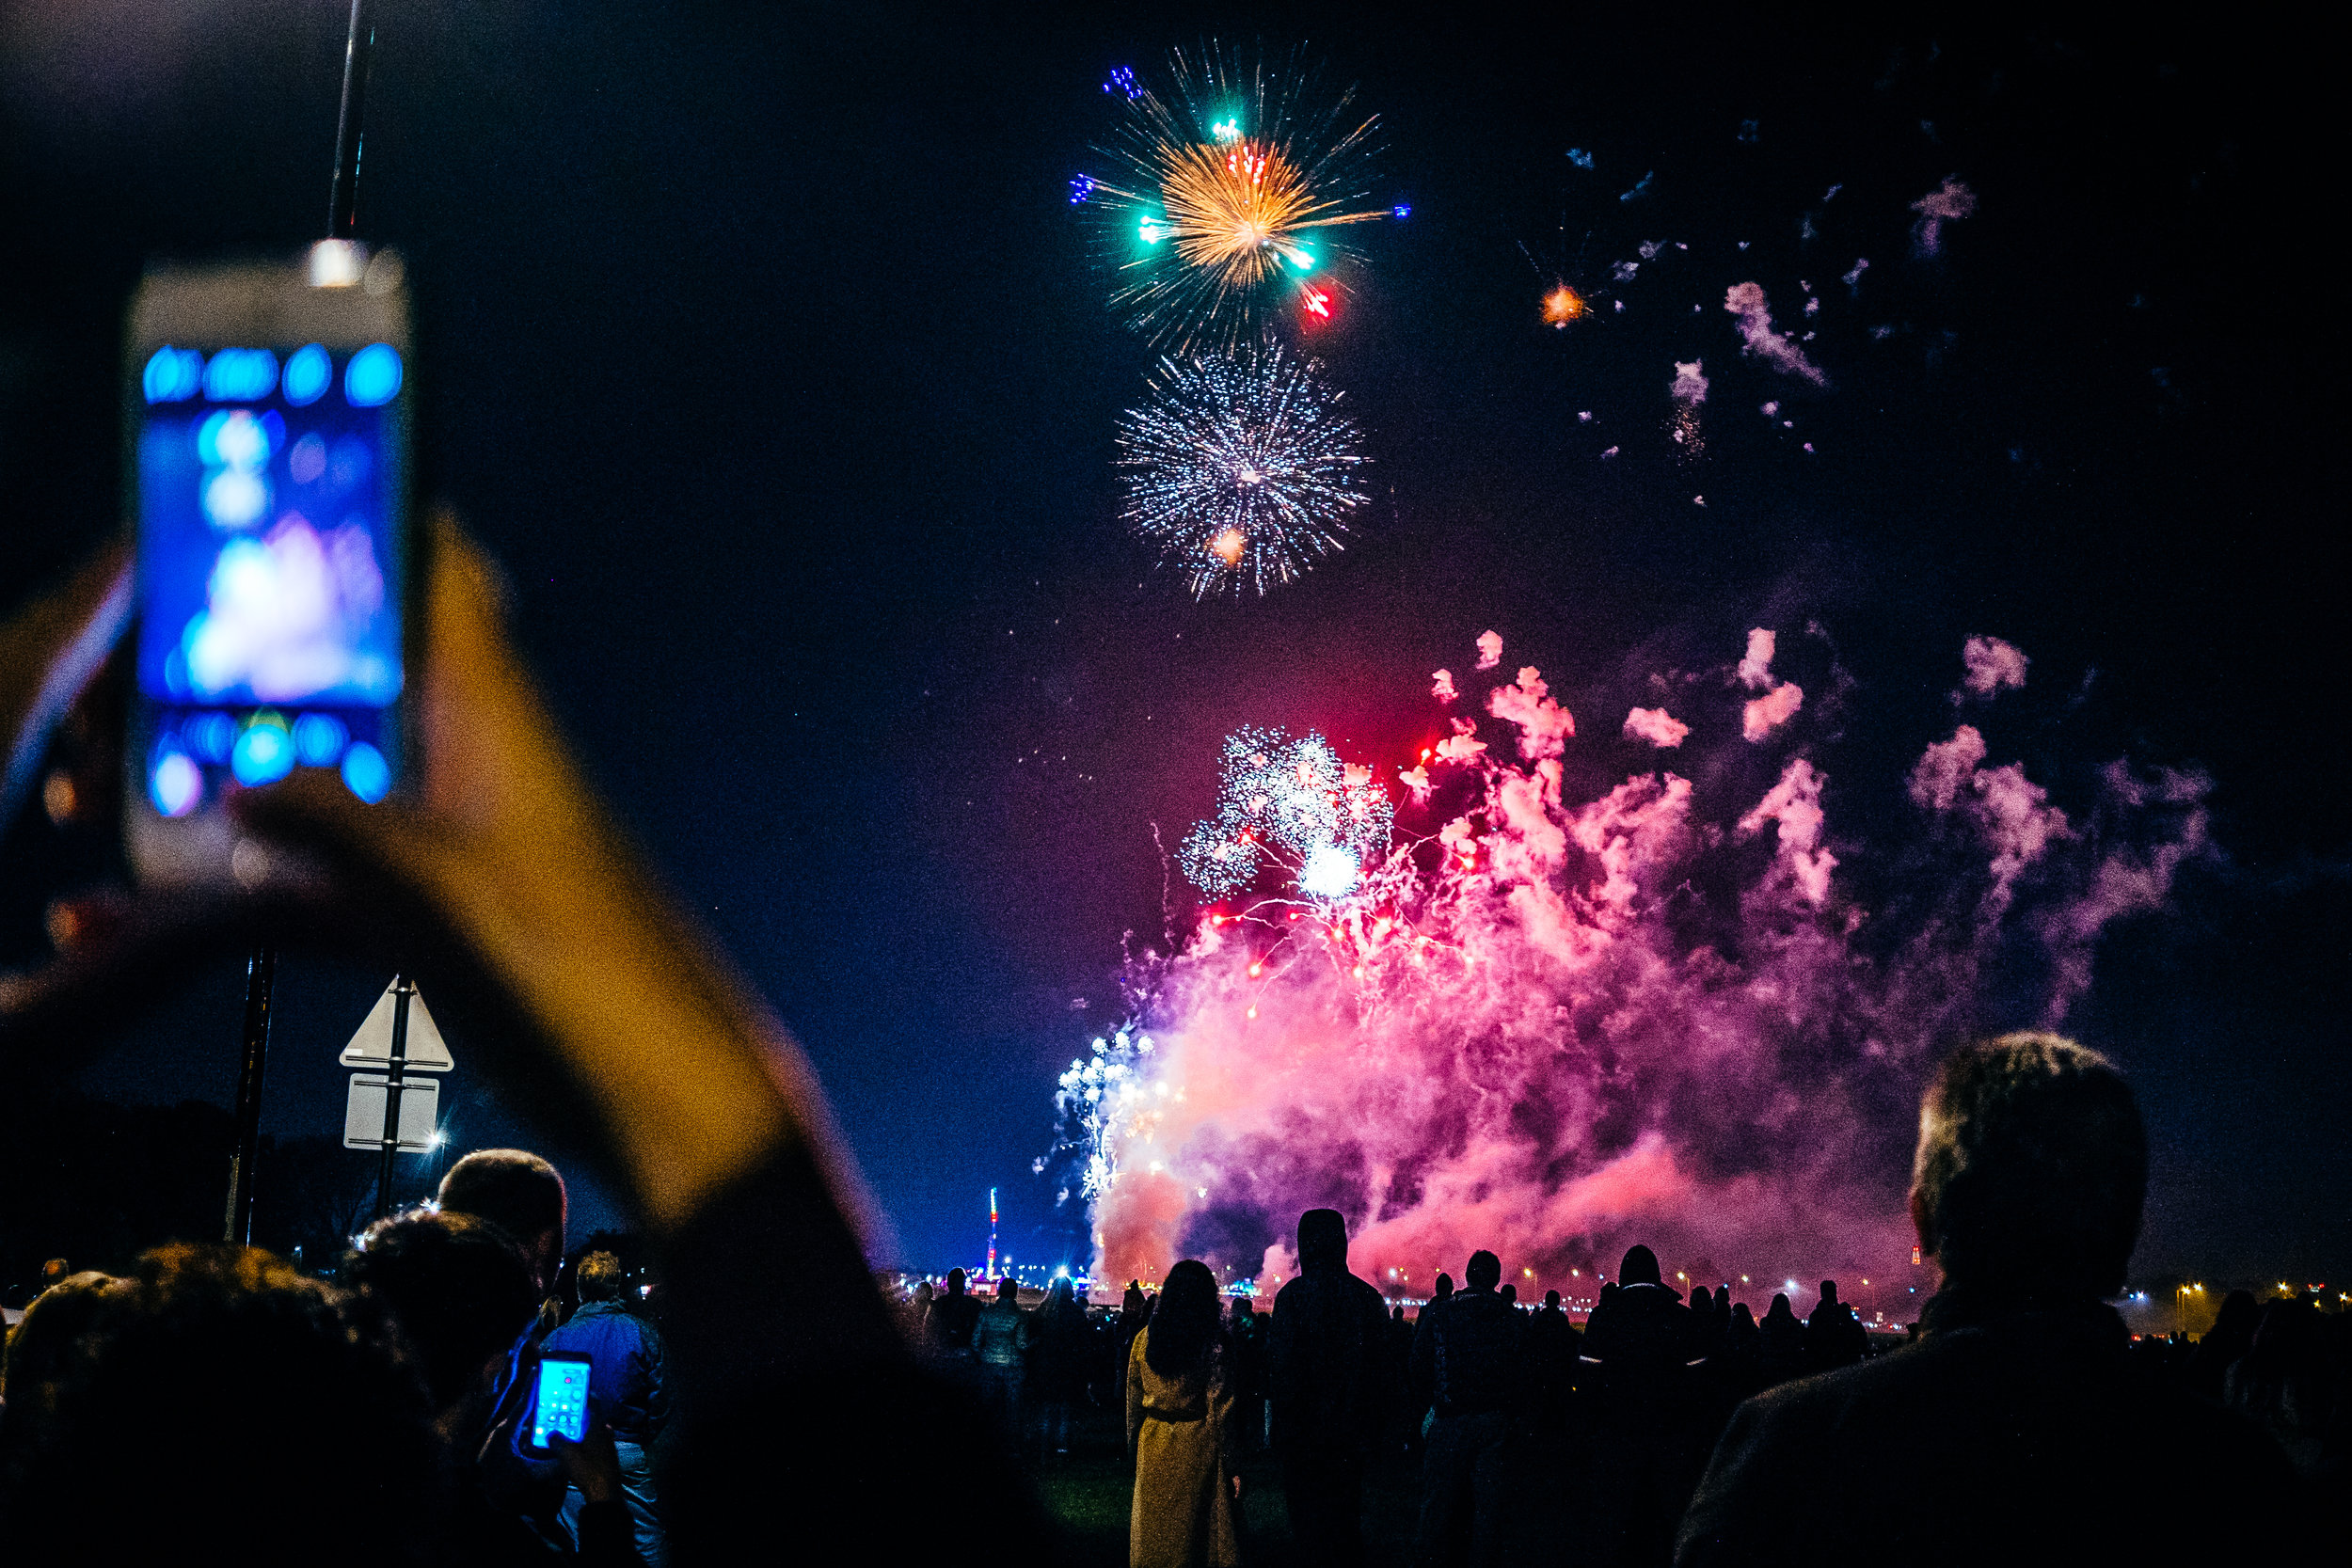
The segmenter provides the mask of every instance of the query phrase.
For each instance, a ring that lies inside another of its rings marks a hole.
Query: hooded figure
[[[1338,1211],[1324,1209],[1302,1213],[1296,1233],[1301,1275],[1284,1286],[1276,1300],[1268,1338],[1268,1378],[1275,1444],[1283,1461],[1284,1481],[1294,1532],[1306,1560],[1357,1560],[1362,1557],[1360,1524],[1363,1468],[1386,1415],[1388,1318],[1382,1296],[1373,1286],[1348,1272],[1345,1221]]]

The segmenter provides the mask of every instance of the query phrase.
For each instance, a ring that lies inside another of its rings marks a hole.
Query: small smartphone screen
[[[297,765],[336,769],[354,795],[372,803],[390,791],[401,758],[394,705],[405,679],[403,641],[403,356],[391,343],[250,343],[202,351],[165,344],[145,360],[134,447],[139,516],[137,687],[153,717],[145,770],[148,796],[163,817],[182,818],[216,800],[230,779],[252,787],[281,778]]]
[[[541,1358],[529,1446],[536,1449],[548,1449],[550,1435],[559,1435],[570,1442],[583,1441],[586,1433],[590,1363],[588,1358],[550,1354]]]

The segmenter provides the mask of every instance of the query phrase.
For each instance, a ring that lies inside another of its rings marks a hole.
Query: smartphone
[[[134,688],[126,732],[126,846],[134,870],[144,882],[262,884],[286,874],[268,852],[242,839],[221,805],[234,788],[264,786],[301,768],[331,770],[356,798],[373,803],[403,788],[415,766],[408,708],[415,644],[409,431],[413,387],[407,295],[398,254],[332,240],[281,261],[150,270],[134,297],[127,325],[125,488],[136,545]]]
[[[575,1443],[584,1440],[587,1426],[590,1359],[585,1355],[548,1354],[541,1356],[527,1447],[535,1454],[548,1452],[551,1434]]]

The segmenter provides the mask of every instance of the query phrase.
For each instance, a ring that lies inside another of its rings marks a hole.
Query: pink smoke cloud
[[[1438,760],[1458,765],[1470,763],[1487,749],[1485,742],[1476,739],[1476,725],[1474,721],[1456,718],[1453,722],[1454,734],[1440,740],[1435,750]]]
[[[1685,409],[1694,409],[1706,402],[1710,383],[1703,372],[1703,361],[1676,362],[1674,377],[1669,388],[1670,399]]]
[[[1735,672],[1736,678],[1750,690],[1767,690],[1773,683],[1771,665],[1776,652],[1776,634],[1772,629],[1758,627],[1749,631],[1744,654]]]
[[[1744,705],[1742,716],[1742,732],[1744,738],[1751,742],[1759,742],[1767,738],[1772,731],[1788,721],[1802,706],[1804,696],[1803,689],[1792,683],[1783,683],[1760,697],[1749,701]]]
[[[1439,669],[1433,673],[1432,696],[1440,702],[1449,703],[1456,700],[1459,694],[1454,686],[1451,670]]]
[[[1646,740],[1653,746],[1661,749],[1678,748],[1691,732],[1688,725],[1675,720],[1662,708],[1644,708],[1636,706],[1630,710],[1625,721],[1622,733],[1628,737]]]
[[[1498,687],[1489,694],[1488,712],[1521,727],[1520,754],[1530,760],[1561,756],[1565,739],[1575,735],[1573,716],[1549,697],[1549,689],[1536,667],[1529,666],[1520,669],[1516,685]]]
[[[1911,204],[1911,210],[1921,214],[1913,229],[1915,252],[1924,258],[1941,254],[1944,224],[1970,217],[1976,209],[1977,198],[1972,190],[1955,176],[1947,176],[1939,188]]]
[[[1494,669],[1500,665],[1503,644],[1502,640],[1498,633],[1490,629],[1475,639],[1479,656],[1475,668],[1480,671]]]
[[[1402,815],[1397,847],[1348,897],[1204,918],[1178,952],[1138,956],[1125,977],[1132,1021],[1064,1075],[1061,1103],[1092,1204],[1097,1277],[1159,1276],[1182,1256],[1274,1286],[1295,1267],[1286,1241],[1302,1209],[1337,1206],[1349,1219],[1356,1272],[1411,1295],[1481,1246],[1549,1277],[1613,1262],[1636,1240],[1697,1278],[1896,1273],[1910,1257],[1903,1201],[1918,1087],[1950,1040],[2036,1016],[2056,1024],[2089,982],[2100,936],[2115,919],[2158,906],[2205,842],[2202,779],[2111,768],[2090,818],[2069,824],[2019,764],[1988,767],[1982,735],[1963,727],[1923,751],[1907,782],[1929,832],[1915,843],[1834,850],[1828,782],[1808,758],[1784,755],[1768,789],[1731,796],[1751,754],[1728,732],[1687,771],[1637,773],[1589,800],[1563,797],[1563,753],[1507,758],[1456,721],[1441,825]],[[1838,872],[1839,855],[1886,850],[1885,863],[1929,857],[1904,899],[1874,911]],[[2024,947],[2046,957],[2021,1000],[2002,957]],[[1514,699],[1522,741],[1541,736],[1544,695]],[[1750,648],[1770,684],[1771,648]]]
[[[1970,636],[1963,644],[1964,674],[1961,688],[1951,694],[1955,705],[1970,698],[1989,698],[2005,689],[2022,689],[2026,684],[2029,658],[2020,649],[2001,639],[1985,636]]]
[[[1827,386],[1826,373],[1810,361],[1793,338],[1773,330],[1766,291],[1757,283],[1751,281],[1731,286],[1726,292],[1724,309],[1733,314],[1745,345],[1742,353],[1760,358],[1781,373],[1800,376],[1819,388]]]

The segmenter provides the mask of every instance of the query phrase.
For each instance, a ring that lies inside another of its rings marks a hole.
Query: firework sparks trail
[[[1148,405],[1121,416],[1118,441],[1129,496],[1125,515],[1134,531],[1184,570],[1196,597],[1248,585],[1260,594],[1310,569],[1315,559],[1343,548],[1343,515],[1368,499],[1355,484],[1355,471],[1368,460],[1357,452],[1354,423],[1334,411],[1343,394],[1326,389],[1317,361],[1291,358],[1279,345],[1159,363]]]
[[[1366,206],[1376,116],[1346,128],[1352,92],[1317,108],[1313,74],[1297,64],[1275,71],[1212,45],[1196,59],[1175,51],[1166,95],[1126,76],[1117,95],[1126,111],[1115,144],[1102,150],[1116,169],[1100,180],[1084,176],[1084,202],[1102,216],[1106,253],[1118,274],[1111,303],[1155,346],[1184,354],[1200,345],[1231,349],[1260,336],[1282,298],[1322,320],[1330,320],[1335,263],[1359,259],[1343,236],[1350,226],[1407,214],[1409,207]]]
[[[1578,741],[1531,669],[1484,705],[1517,735],[1518,748],[1476,740],[1470,720],[1401,775],[1415,802],[1393,847],[1366,823],[1359,879],[1341,895],[1309,895],[1301,843],[1342,831],[1345,787],[1301,786],[1295,817],[1285,767],[1343,767],[1321,741],[1246,730],[1229,742],[1216,841],[1281,844],[1251,875],[1218,862],[1203,885],[1225,891],[1173,956],[1142,955],[1126,973],[1132,1021],[1072,1063],[1057,1095],[1075,1194],[1092,1206],[1099,1278],[1140,1277],[1188,1256],[1272,1285],[1295,1268],[1287,1239],[1302,1209],[1334,1205],[1348,1216],[1356,1271],[1408,1295],[1480,1246],[1557,1279],[1642,1240],[1705,1278],[1816,1276],[1909,1255],[1902,1199],[1918,1085],[1943,1048],[1987,1028],[2058,1024],[2087,986],[2099,935],[2119,916],[2161,906],[2182,863],[2206,851],[2202,777],[2112,764],[2093,809],[2073,819],[2013,763],[1990,767],[1983,735],[1969,724],[1927,748],[1906,784],[1923,831],[1884,851],[1831,833],[1831,778],[1807,755],[1756,756],[1743,736],[1743,705],[1771,656],[1756,637],[1747,659],[1681,687],[1680,714],[1637,709],[1641,737]],[[1687,732],[1690,775],[1644,770],[1585,801],[1563,795],[1564,766],[1591,767],[1569,747],[1601,745],[1649,769]],[[1899,867],[1909,893],[1863,904],[1872,866]]]

